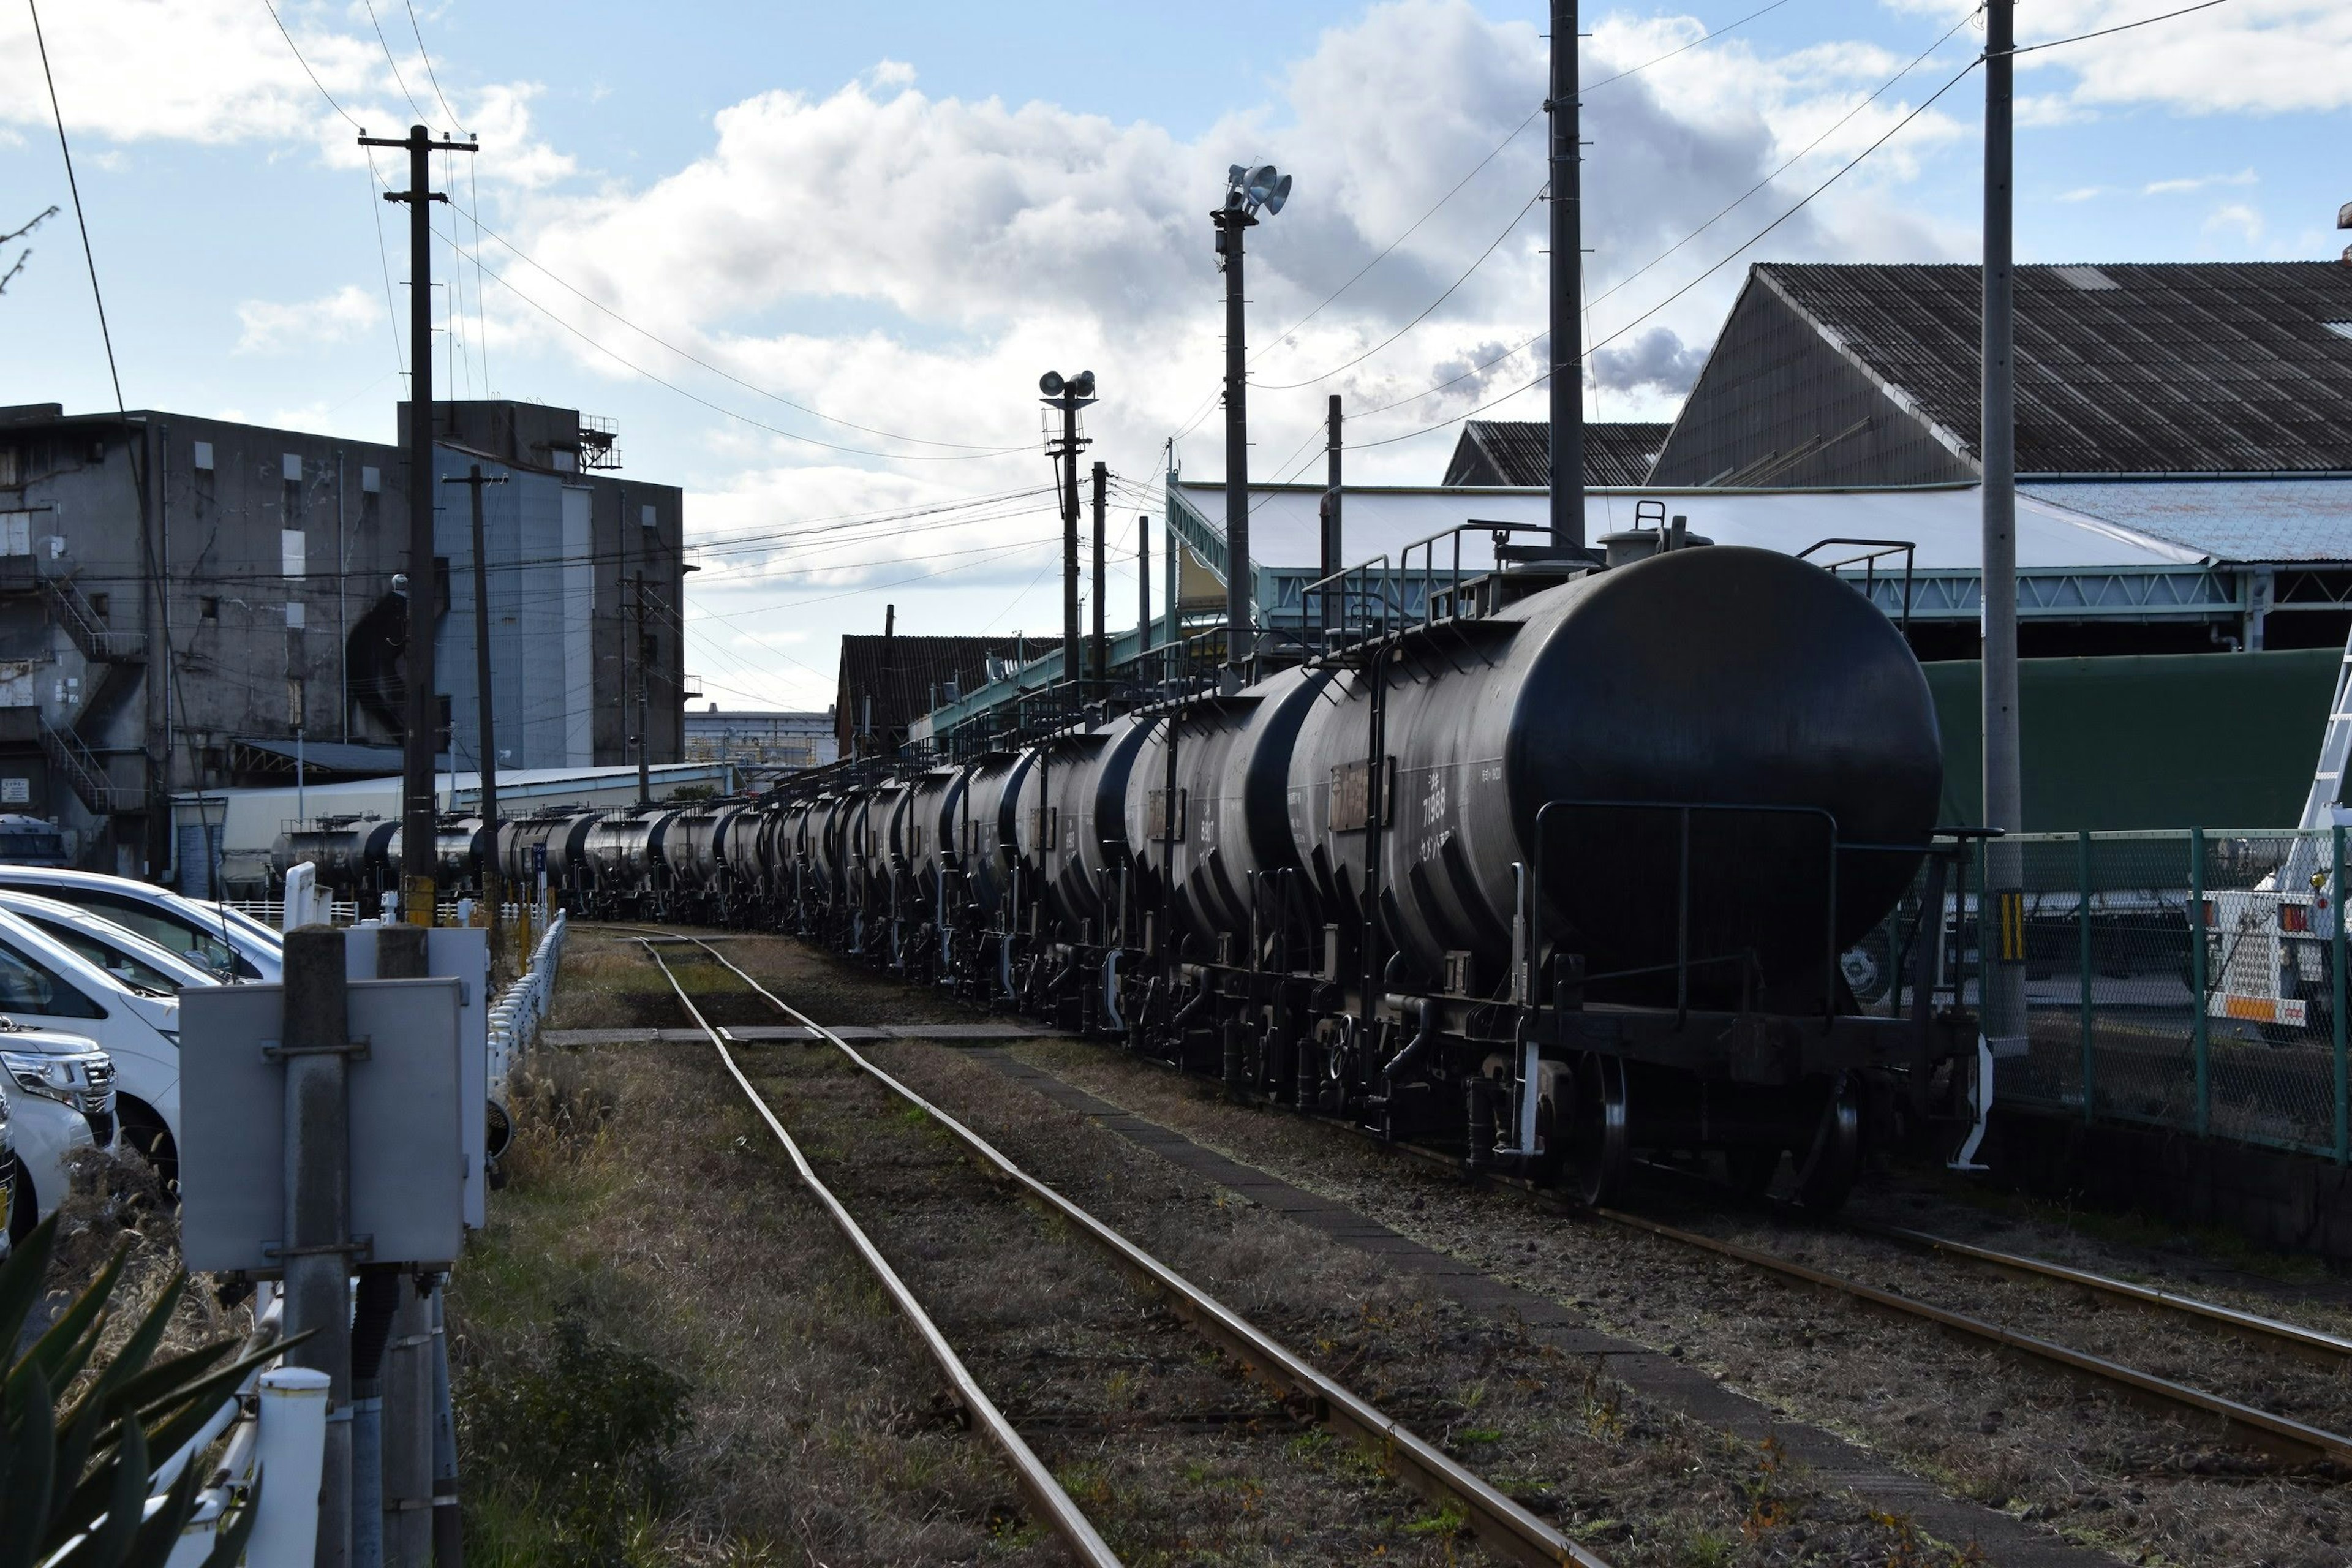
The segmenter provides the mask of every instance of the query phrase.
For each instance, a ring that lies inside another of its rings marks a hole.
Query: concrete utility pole
[[[498,863],[497,753],[493,714],[484,520],[484,486],[507,482],[506,477],[486,477],[477,462],[467,478],[447,477],[442,483],[467,485],[471,500],[471,536],[478,700],[478,762],[479,772],[479,810],[489,832],[491,849],[481,872],[483,898],[488,908],[489,956],[494,974],[502,956],[500,868]]]
[[[1344,569],[1342,435],[1343,417],[1341,395],[1334,394],[1328,397],[1327,418],[1327,480],[1318,576],[1327,579]],[[1327,585],[1318,606],[1322,628],[1328,630],[1335,621],[1332,590]]]
[[[1257,220],[1245,206],[1230,202],[1213,215],[1225,281],[1225,525],[1227,553],[1227,640],[1224,689],[1238,689],[1240,664],[1248,655],[1252,631],[1245,357],[1244,234]]]
[[[1150,559],[1149,538],[1150,518],[1140,514],[1138,519],[1139,619],[1139,652],[1148,652],[1153,645],[1153,633],[1150,586]]]
[[[638,774],[638,803],[640,806],[650,805],[649,749],[647,689],[650,660],[646,654],[646,605],[642,573],[641,569],[632,574],[636,647],[636,665],[637,676],[635,697]]]
[[[1551,6],[1549,113],[1549,380],[1550,544],[1555,551],[1580,550],[1584,547],[1580,305],[1580,139],[1578,87],[1578,8],[1573,0],[1553,0]]]
[[[1064,609],[1063,680],[1075,683],[1081,678],[1084,655],[1080,647],[1079,581],[1079,500],[1076,464],[1079,450],[1092,443],[1077,435],[1077,410],[1094,402],[1095,377],[1090,370],[1067,378],[1049,370],[1040,379],[1041,402],[1061,413],[1061,435],[1048,442],[1047,454],[1060,464],[1057,479],[1062,492]]]
[[[343,933],[314,925],[287,934],[284,955],[285,1248],[282,1260],[283,1328],[286,1337],[312,1336],[288,1352],[286,1363],[324,1373],[330,1378],[330,1408],[321,1475],[316,1562],[320,1568],[349,1568],[352,1549],[352,1356],[348,1276],[351,1260],[347,987]]]
[[[1986,98],[1982,289],[1982,385],[1980,445],[1982,478],[1981,625],[1983,795],[1986,826],[2012,835],[2023,830],[2016,596],[2012,229],[2013,0],[1987,0]],[[2002,984],[1986,986],[1983,1029],[1988,1041],[2021,1040],[2026,1031],[2019,970],[2005,972]],[[1988,846],[1987,889],[2015,889],[2022,877],[2019,848],[1996,840]]]
[[[1098,683],[1107,681],[1106,588],[1107,464],[1098,460],[1092,465],[1092,595],[1090,655],[1093,679]]]
[[[429,153],[436,150],[472,153],[479,143],[434,139],[424,125],[414,125],[403,140],[360,137],[361,145],[406,149],[411,180],[407,192],[386,192],[384,199],[409,204],[411,279],[409,471],[410,525],[407,572],[409,589],[402,841],[404,913],[409,923],[430,926],[435,921],[435,839],[437,825],[434,739],[437,714],[434,674],[433,638],[435,618],[433,437],[431,248],[430,202],[448,197],[430,190]]]

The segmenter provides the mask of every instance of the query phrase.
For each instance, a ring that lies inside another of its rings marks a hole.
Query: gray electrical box
[[[434,1266],[454,1262],[462,1243],[468,1175],[479,1176],[486,1086],[461,1045],[461,994],[470,990],[478,1011],[480,987],[452,976],[419,979],[353,981],[349,987],[348,1038],[368,1044],[349,1064],[350,1233],[362,1246],[354,1261]],[[282,985],[241,984],[188,988],[181,997],[182,1050],[180,1171],[183,1258],[188,1268],[277,1276],[286,1214],[285,1068],[276,1054],[285,1006]]]

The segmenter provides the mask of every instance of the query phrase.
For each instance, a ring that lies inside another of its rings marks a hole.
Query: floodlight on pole
[[[1056,462],[1064,525],[1064,679],[1076,682],[1080,673],[1078,633],[1078,499],[1076,482],[1076,453],[1089,442],[1078,433],[1077,411],[1095,400],[1095,375],[1089,369],[1067,377],[1049,370],[1038,379],[1043,404],[1060,412],[1060,435],[1048,440],[1047,452]]]
[[[1293,180],[1268,163],[1248,168],[1235,163],[1228,168],[1228,187],[1223,205],[1211,215],[1216,236],[1216,248],[1225,278],[1225,339],[1227,625],[1225,689],[1238,689],[1242,664],[1255,650],[1250,565],[1244,289],[1244,234],[1261,210],[1270,216],[1279,212],[1288,200]]]

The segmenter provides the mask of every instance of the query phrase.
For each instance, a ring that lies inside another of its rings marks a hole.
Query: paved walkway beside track
[[[1591,1327],[1574,1310],[1422,1244],[1337,1202],[1308,1193],[1259,1168],[1231,1159],[995,1048],[982,1047],[969,1054],[1067,1110],[1073,1110],[1188,1171],[1401,1270],[1425,1275],[1450,1298],[1472,1311],[1517,1319],[1536,1338],[1566,1353],[1601,1358],[1609,1374],[1640,1394],[1752,1443],[1776,1435],[1791,1457],[1884,1512],[1908,1516],[1928,1533],[1955,1545],[1976,1542],[1990,1563],[2012,1568],[2109,1568],[2116,1558],[2064,1541],[1994,1509],[1947,1494],[1930,1481],[1890,1468],[1869,1453],[1824,1428],[1788,1419],[1676,1359]],[[915,1026],[874,1032],[878,1036],[960,1041],[982,1037],[948,1026]],[[645,1032],[612,1031],[636,1039]]]

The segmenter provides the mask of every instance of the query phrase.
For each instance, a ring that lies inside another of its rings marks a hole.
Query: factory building
[[[1008,673],[1060,658],[1061,639],[1032,637],[1019,633],[1001,637],[897,636],[893,608],[883,635],[845,635],[841,639],[835,711],[839,758],[894,754],[909,736],[911,726],[936,708],[961,701],[964,694],[996,686]]]
[[[405,448],[158,411],[68,416],[57,404],[0,408],[0,808],[58,819],[84,863],[129,874],[164,875],[179,857],[166,799],[185,791],[397,773],[404,729],[406,606],[394,578],[407,570],[409,484]],[[494,709],[499,761],[517,769],[635,763],[641,690],[648,757],[673,762],[681,754],[682,492],[617,477],[613,431],[566,409],[490,400],[436,405],[436,683],[444,720],[436,744],[442,768],[478,763],[470,502],[460,479],[477,463],[502,483],[484,489]]]
[[[831,763],[839,755],[835,710],[806,711],[724,710],[714,701],[704,710],[688,710],[684,715],[685,761],[726,763],[753,773],[798,771]]]

